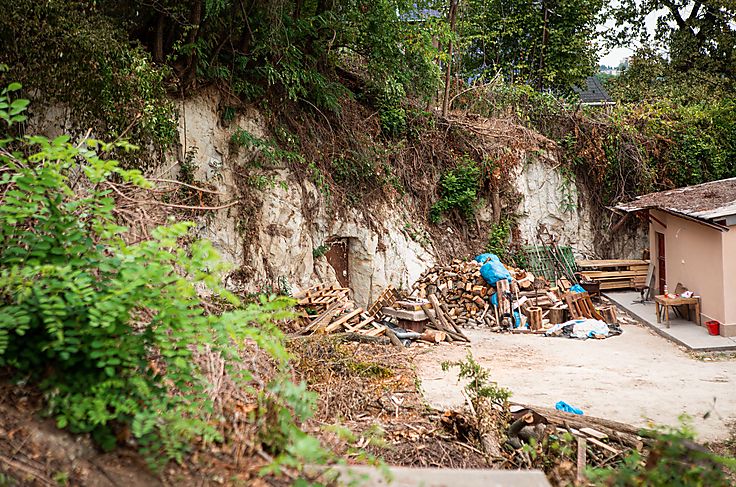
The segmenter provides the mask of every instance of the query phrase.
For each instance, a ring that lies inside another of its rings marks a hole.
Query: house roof
[[[610,104],[615,103],[596,76],[586,78],[585,87],[581,88],[576,86],[572,89],[578,94],[583,105],[593,105]]]
[[[730,178],[681,188],[643,195],[628,203],[618,205],[614,208],[628,212],[633,212],[648,209],[658,209],[707,223],[718,224],[729,217],[736,215],[736,178]]]

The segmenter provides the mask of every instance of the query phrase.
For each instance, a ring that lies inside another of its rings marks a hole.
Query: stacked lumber
[[[308,320],[301,332],[305,334],[335,333],[340,332],[356,333],[367,336],[375,337],[386,333],[386,327],[378,321],[361,307],[357,307],[350,297],[350,289],[334,285],[328,286],[318,285],[294,294],[294,298],[298,300],[297,305],[301,310],[305,312],[304,317]]]
[[[645,284],[650,260],[622,259],[615,260],[580,260],[576,262],[582,276],[585,280],[599,283],[601,290],[623,289],[634,288]]]

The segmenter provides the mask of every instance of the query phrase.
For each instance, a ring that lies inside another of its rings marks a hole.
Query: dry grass
[[[311,390],[320,394],[316,417],[309,423],[312,430],[319,433],[327,445],[349,458],[354,457],[358,448],[383,459],[387,464],[418,467],[481,468],[488,467],[485,456],[477,446],[447,430],[442,420],[442,412],[427,407],[419,390],[411,351],[397,352],[394,347],[368,344],[340,343],[327,336],[315,336],[292,343],[292,351],[297,357],[294,363],[296,377],[307,382]],[[354,434],[352,438],[340,441],[332,435],[323,433],[336,423],[351,430]]]

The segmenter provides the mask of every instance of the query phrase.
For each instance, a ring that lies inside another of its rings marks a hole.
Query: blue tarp
[[[582,293],[586,292],[584,288],[580,285],[578,284],[576,284],[569,288],[570,293],[571,292],[576,293]]]
[[[495,286],[498,280],[505,279],[511,282],[512,278],[510,274],[503,264],[499,261],[490,260],[480,267],[480,274],[489,285]]]
[[[476,256],[474,260],[482,264],[486,263],[488,261],[500,262],[500,260],[497,255],[490,253],[486,253]]]

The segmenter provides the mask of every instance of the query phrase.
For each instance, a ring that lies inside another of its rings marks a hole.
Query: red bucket
[[[720,322],[713,320],[705,322],[705,326],[707,327],[709,334],[715,336],[719,335]]]

